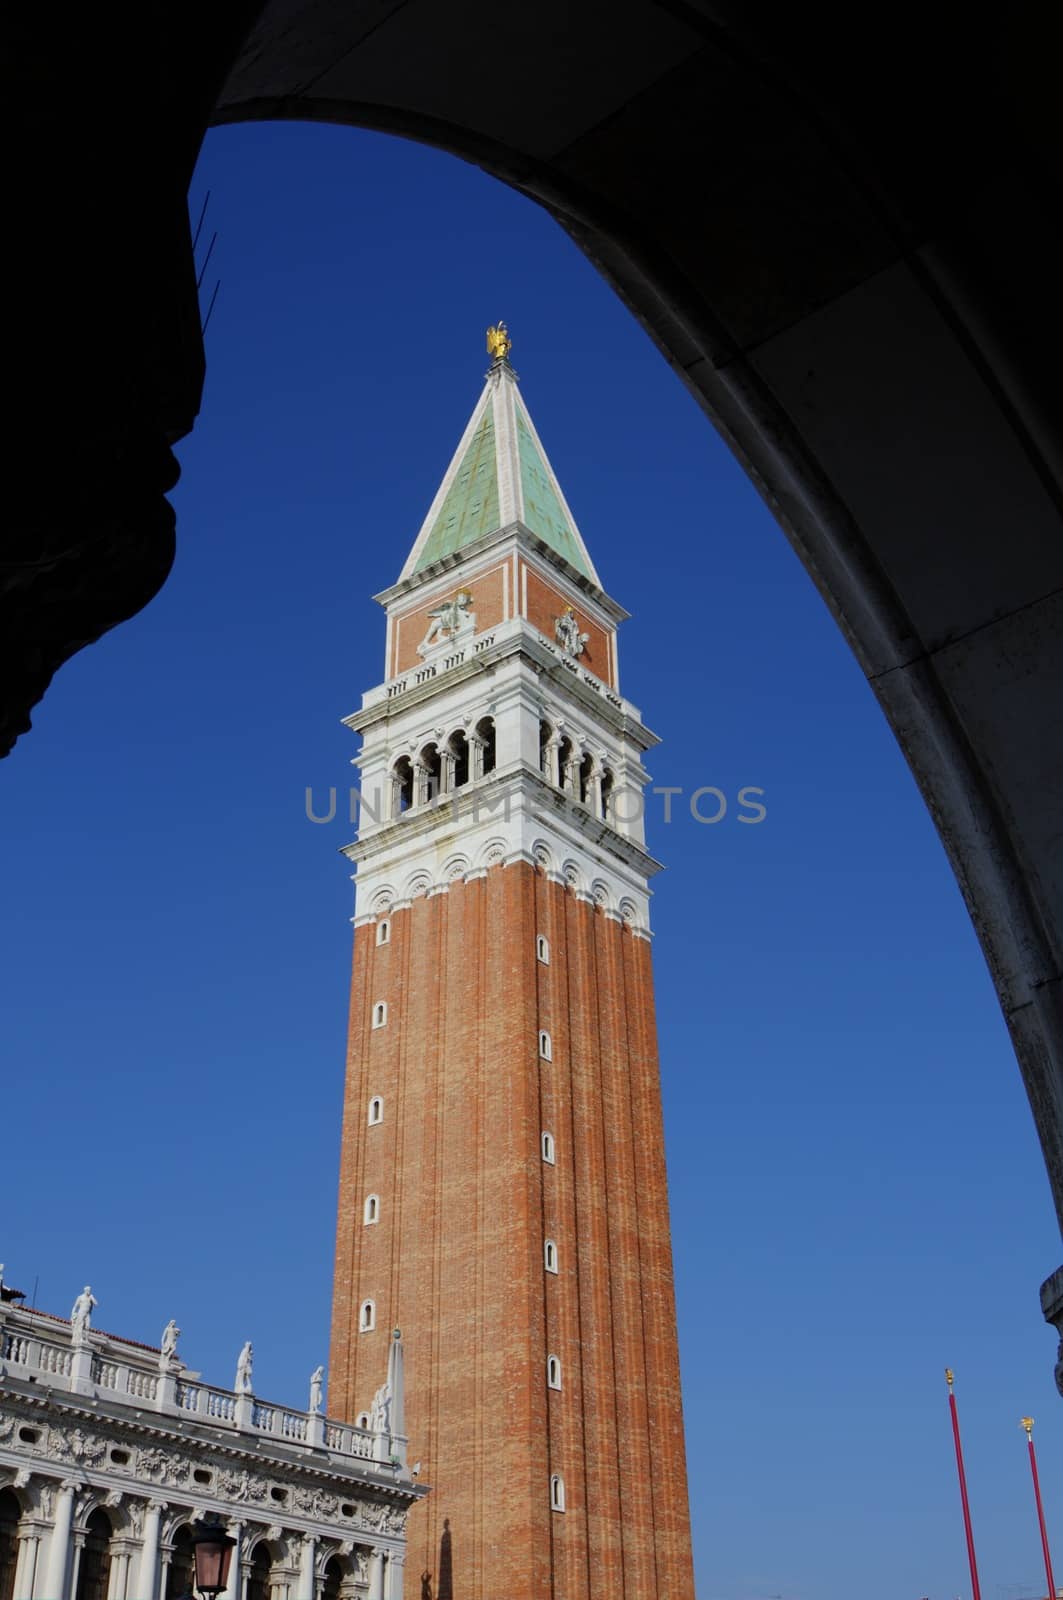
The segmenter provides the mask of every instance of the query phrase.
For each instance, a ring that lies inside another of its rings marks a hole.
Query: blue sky
[[[192,199],[209,189],[221,290],[207,337],[208,385],[196,434],[180,446],[179,553],[170,583],[144,613],[63,668],[3,776],[5,923],[4,1223],[0,1243],[9,1278],[63,1314],[86,1279],[96,1289],[99,1326],[152,1341],[174,1314],[185,1357],[211,1381],[231,1383],[239,1344],[253,1337],[260,1393],[304,1404],[307,1374],[326,1354],[351,910],[344,823],[308,824],[304,789],[348,785],[357,742],[338,722],[383,675],[383,615],[369,597],[394,580],[481,387],[486,323],[507,318],[524,395],[608,590],[635,614],[621,632],[621,683],[664,742],[649,762],[656,784],[763,787],[768,817],[757,827],[648,813],[649,848],[668,865],[654,887],[655,956],[699,1600],[852,1600],[947,1600],[970,1593],[941,1369],[956,1368],[984,1600],[1044,1594],[1020,1416],[1034,1413],[1046,1506],[1063,1505],[1063,1423],[1036,1286],[1059,1261],[1059,1235],[1022,1085],[980,952],[934,829],[872,695],[811,583],[738,466],[628,313],[545,214],[470,167],[414,145],[335,128],[266,126],[219,130],[208,138]]]

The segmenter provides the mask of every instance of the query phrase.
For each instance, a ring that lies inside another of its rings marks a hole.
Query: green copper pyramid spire
[[[509,340],[503,323],[489,330],[488,345],[495,355],[483,391],[401,575],[406,579],[447,557],[453,557],[487,535],[515,524],[522,526],[584,576],[600,586],[599,579],[532,422],[518,394],[516,376],[508,360]]]
[[[449,487],[417,561],[415,570],[419,570],[471,543],[500,526],[498,480],[493,409],[486,408]]]

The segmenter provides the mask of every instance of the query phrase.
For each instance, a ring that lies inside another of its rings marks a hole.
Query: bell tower
[[[517,387],[505,324],[490,329],[487,381],[397,583],[377,597],[387,614],[384,680],[345,723],[361,736],[359,840],[346,851],[356,868],[355,926],[329,1381],[329,1410],[352,1421],[368,1411],[394,1326],[407,1350],[406,1433],[431,1493],[410,1517],[409,1600],[694,1600],[649,935],[649,880],[659,866],[646,851],[642,816],[643,756],[657,741],[619,688],[616,630],[628,614],[606,594]]]

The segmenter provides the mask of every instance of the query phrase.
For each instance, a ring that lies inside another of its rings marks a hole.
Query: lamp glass
[[[233,1547],[236,1541],[226,1534],[220,1524],[205,1522],[193,1537],[196,1585],[201,1594],[208,1596],[216,1596],[227,1589]]]

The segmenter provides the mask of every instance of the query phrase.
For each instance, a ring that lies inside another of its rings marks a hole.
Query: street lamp
[[[237,1541],[226,1533],[218,1521],[204,1518],[192,1536],[194,1567],[194,1587],[200,1595],[213,1600],[227,1589],[232,1553]],[[195,1600],[194,1595],[183,1596],[181,1600]]]

